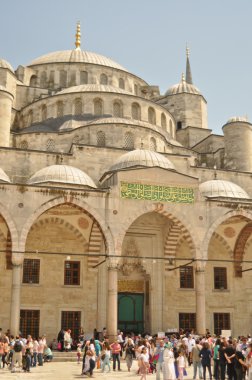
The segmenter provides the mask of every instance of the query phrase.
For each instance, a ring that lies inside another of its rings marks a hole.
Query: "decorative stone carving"
[[[24,254],[22,253],[13,253],[12,256],[12,264],[15,266],[19,266],[23,264],[24,256]]]
[[[113,270],[117,270],[119,268],[119,264],[118,259],[117,257],[109,257],[106,262],[108,269]]]
[[[121,259],[121,263],[120,268],[123,274],[123,275],[127,276],[131,274],[131,273],[135,271],[142,272],[143,270],[141,262],[139,250],[136,243],[134,239],[130,239],[127,243],[125,250],[123,252],[123,256],[127,256]]]

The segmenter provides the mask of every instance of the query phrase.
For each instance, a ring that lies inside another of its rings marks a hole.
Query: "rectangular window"
[[[230,320],[230,314],[228,313],[214,313],[214,334],[219,335],[221,335],[221,330],[229,330],[231,329]]]
[[[214,267],[214,289],[227,289],[227,269],[224,267]]]
[[[185,330],[189,330],[196,329],[196,314],[194,313],[179,313],[179,328]]]
[[[180,270],[180,288],[194,288],[194,281],[193,272],[193,268],[192,266],[188,266],[186,267],[181,267]]]
[[[38,259],[24,259],[23,268],[23,283],[26,284],[39,284],[40,266],[40,260]]]
[[[62,311],[61,314],[61,328],[62,328],[65,330],[71,329],[71,335],[72,339],[77,339],[79,335],[81,324],[81,312],[79,311]]]
[[[40,311],[38,310],[20,310],[20,327],[21,335],[26,338],[28,336],[26,335],[30,335],[34,338],[38,338],[39,336],[40,313]]]
[[[64,280],[64,285],[80,285],[80,262],[78,261],[65,261]]]

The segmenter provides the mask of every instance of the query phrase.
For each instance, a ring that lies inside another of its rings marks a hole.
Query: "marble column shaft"
[[[198,334],[201,335],[205,334],[206,330],[206,317],[205,296],[205,272],[204,268],[199,268],[197,269],[196,270],[195,276],[196,284],[196,329]]]

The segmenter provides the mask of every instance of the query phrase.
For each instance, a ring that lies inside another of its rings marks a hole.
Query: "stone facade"
[[[234,335],[250,333],[252,306],[252,271],[248,270],[252,263],[252,210],[251,155],[252,127],[248,120],[232,119],[224,126],[224,136],[213,135],[207,127],[206,100],[187,77],[160,96],[157,86],[151,86],[113,61],[97,54],[81,51],[78,47],[72,51],[50,53],[14,71],[8,62],[0,59],[0,157],[1,161],[0,246],[1,327],[17,333],[47,334],[49,340],[55,338],[60,327],[71,327],[75,333],[81,325],[87,333],[106,326],[111,337],[116,335],[117,326],[125,326],[126,330],[157,332],[173,328],[193,328],[202,334],[207,327],[212,333],[230,329]],[[143,302],[134,313],[132,300],[137,294]],[[121,304],[117,295],[125,296]]]

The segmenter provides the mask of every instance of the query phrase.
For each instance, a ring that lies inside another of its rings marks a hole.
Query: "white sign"
[[[221,330],[221,336],[224,337],[228,338],[232,335],[231,330]]]
[[[158,332],[158,338],[164,338],[165,336],[165,332]]]
[[[167,333],[177,333],[178,331],[178,329],[176,328],[169,328],[171,329],[167,329]]]

